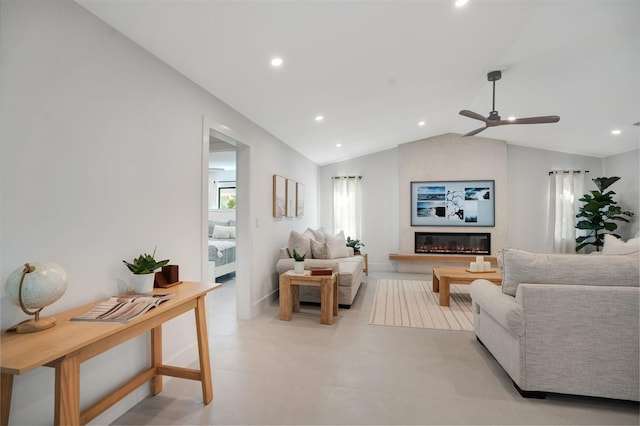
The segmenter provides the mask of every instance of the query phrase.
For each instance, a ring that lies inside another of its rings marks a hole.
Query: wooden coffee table
[[[292,269],[281,274],[279,278],[279,319],[288,321],[292,319],[292,312],[300,312],[300,305],[299,286],[303,285],[320,287],[321,293],[321,308],[320,323],[329,325],[333,324],[333,316],[337,316],[338,312],[338,299],[337,278],[335,274],[327,275],[316,275],[312,276],[309,271],[305,271],[304,274],[296,274]]]
[[[500,285],[502,280],[500,270],[495,268],[490,272],[468,272],[466,267],[443,267],[437,266],[433,268],[433,281],[432,286],[433,292],[439,292],[439,306],[450,306],[450,284],[469,284],[478,279],[485,279],[495,284]]]

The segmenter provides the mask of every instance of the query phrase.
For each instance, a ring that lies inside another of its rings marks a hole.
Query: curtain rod
[[[362,179],[362,176],[333,176],[332,179],[347,179],[345,178],[353,179],[357,178],[358,179]]]
[[[589,170],[582,171],[580,170],[555,170],[557,171],[552,171],[548,172],[549,175],[562,173],[566,174],[571,173],[580,173],[584,172],[585,173],[589,173]]]

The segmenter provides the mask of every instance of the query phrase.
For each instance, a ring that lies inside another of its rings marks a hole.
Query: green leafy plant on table
[[[292,253],[292,257],[293,257],[295,261],[304,261],[306,256],[306,253],[302,254],[300,254],[295,250],[297,249],[293,249]]]
[[[130,271],[134,274],[149,274],[160,268],[168,263],[169,259],[158,261],[154,259],[156,249],[154,247],[154,251],[152,255],[146,254],[141,255],[137,258],[134,258],[132,262],[123,261],[127,266]]]
[[[346,240],[346,246],[349,247],[353,248],[355,254],[359,254],[360,252],[360,248],[365,246],[364,242],[363,244],[359,239],[352,239],[348,236]]]
[[[586,203],[580,208],[576,218],[583,218],[574,226],[579,229],[588,231],[588,235],[580,236],[576,238],[576,252],[589,245],[595,246],[598,252],[604,244],[604,236],[606,232],[611,233],[616,230],[618,225],[612,221],[619,221],[630,222],[625,216],[630,217],[634,216],[634,213],[630,211],[623,211],[621,207],[613,199],[614,191],[610,191],[604,192],[607,188],[620,179],[620,177],[601,177],[592,179],[598,189],[586,194],[578,200]],[[611,234],[619,238],[621,237],[616,234]]]

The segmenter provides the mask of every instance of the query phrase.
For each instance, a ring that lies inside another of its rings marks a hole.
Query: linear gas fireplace
[[[490,241],[491,237],[490,233],[425,232],[415,232],[415,253],[426,254],[450,254],[473,255],[490,255],[491,251]]]

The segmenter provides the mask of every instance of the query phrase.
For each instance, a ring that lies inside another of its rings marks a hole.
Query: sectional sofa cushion
[[[627,255],[611,256],[598,256],[567,254],[534,253],[524,250],[512,248],[504,248],[499,254],[502,271],[502,292],[515,297],[517,289],[519,284],[558,284],[556,283],[607,286],[640,286],[640,277],[638,271],[639,253],[632,253]]]
[[[326,242],[328,249],[329,258],[331,259],[344,258],[349,256],[343,231],[341,231],[334,236],[326,235]]]
[[[318,242],[325,242],[326,234],[326,230],[322,227],[315,230],[309,228],[304,232],[309,235],[310,235],[312,239]]]
[[[291,230],[288,242],[288,248],[289,256],[293,258],[293,250],[295,249],[298,254],[304,255],[308,258],[312,258],[311,246],[310,242],[311,238],[311,234],[306,231],[302,234],[296,231]]]
[[[604,240],[604,244],[602,252],[604,254],[628,254],[640,251],[640,237],[636,237],[629,240],[625,242],[610,234],[605,234]]]
[[[315,230],[308,228],[302,234],[296,231],[291,231],[288,242],[288,250],[291,258],[294,248],[298,254],[306,254],[306,259],[336,259],[349,257],[349,253],[343,231],[341,231],[334,236],[326,234],[323,228]]]

